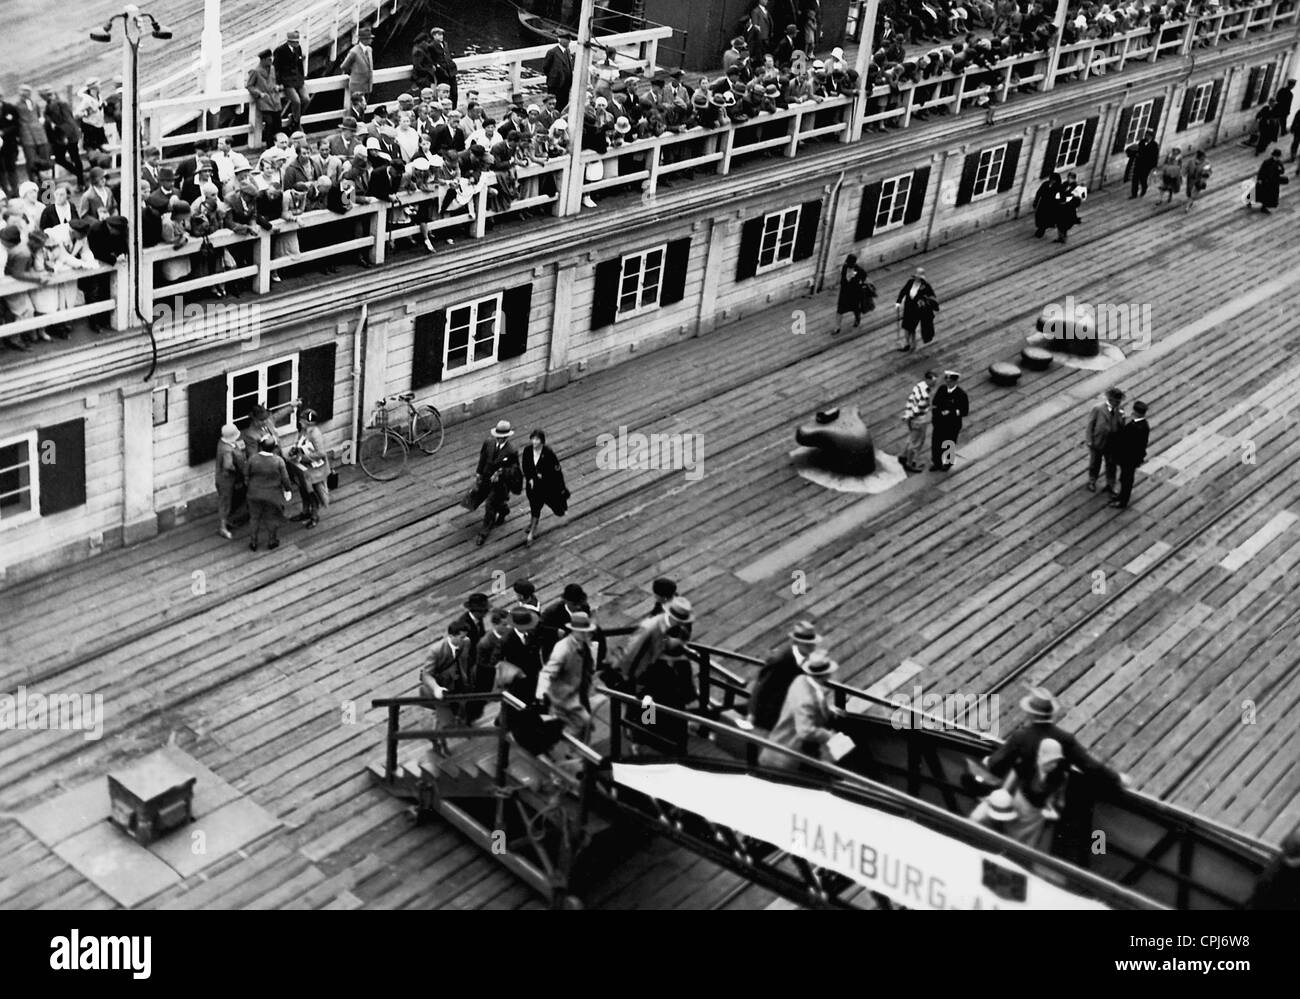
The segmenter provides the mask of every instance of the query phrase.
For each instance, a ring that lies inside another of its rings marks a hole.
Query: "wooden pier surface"
[[[1134,778],[1138,789],[1274,843],[1300,819],[1300,491],[1300,282],[1296,192],[1269,218],[1239,207],[1236,187],[1258,164],[1244,149],[1216,149],[1214,187],[1189,215],[1115,187],[1094,193],[1068,246],[1033,239],[1029,221],[1012,222],[871,275],[882,295],[877,309],[854,334],[831,338],[833,289],[522,402],[501,413],[523,431],[541,425],[563,459],[574,501],[564,521],[547,515],[539,542],[524,548],[525,503],[483,548],[473,546],[476,519],[457,507],[487,423],[454,426],[436,457],[414,459],[403,479],[379,485],[348,468],[319,529],[286,528],[280,550],[253,554],[203,522],[0,593],[0,688],[104,694],[105,738],[86,742],[78,732],[7,731],[0,740],[0,812],[13,815],[172,739],[284,823],[280,830],[144,904],[151,907],[521,907],[541,904],[525,887],[447,826],[412,827],[400,803],[369,783],[364,766],[382,756],[383,717],[368,700],[413,692],[419,661],[468,593],[527,572],[549,603],[569,580],[583,583],[607,627],[629,624],[650,605],[649,580],[670,574],[696,606],[698,641],[763,655],[802,616],[817,620],[847,682],[890,690],[1000,694],[1003,734],[1022,718],[1016,705],[1027,682],[1046,684],[1071,708],[1064,725]],[[1015,359],[1040,307],[1070,292],[1078,301],[1151,303],[1152,345],[1111,370],[1111,381],[1149,404],[1153,443],[1128,512],[1112,511],[1085,484],[1084,423],[1093,398],[1055,408],[1091,374],[1058,366],[998,389],[984,375],[989,362]],[[953,473],[912,479],[887,502],[827,491],[797,476],[788,462],[795,427],[827,404],[859,405],[881,448],[895,455],[904,444],[902,408],[924,367],[959,368],[972,405]],[[588,902],[603,907],[762,907],[772,896],[676,848],[654,841],[621,866]],[[113,907],[113,902],[10,818],[0,818],[0,907]],[[597,470],[595,437],[619,430],[703,434],[705,474]],[[895,352],[892,299],[912,265],[923,262],[943,304],[937,341],[919,357]],[[1197,332],[1195,321],[1229,303],[1234,317]],[[866,511],[843,531],[818,527],[846,510]],[[788,544],[782,567],[765,574],[764,559]],[[790,333],[794,310],[806,311],[809,333]],[[356,703],[357,724],[340,722],[344,703]]]

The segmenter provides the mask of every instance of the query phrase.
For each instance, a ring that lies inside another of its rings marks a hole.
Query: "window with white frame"
[[[250,423],[253,406],[261,403],[270,410],[276,427],[281,433],[293,430],[293,402],[298,396],[298,354],[232,372],[228,380],[227,401],[227,422],[233,423],[242,430]]]
[[[0,527],[9,527],[39,517],[39,476],[37,466],[37,434],[35,430],[23,435],[0,441]]]
[[[1151,124],[1151,118],[1154,106],[1154,100],[1149,100],[1133,106],[1127,134],[1124,139],[1124,147],[1131,145],[1140,141]]]
[[[1077,165],[1087,122],[1083,121],[1063,127],[1057,151],[1055,169],[1058,172]]]
[[[767,214],[764,218],[764,223],[756,271],[761,273],[791,262],[800,214],[801,206]]]
[[[447,308],[444,366],[447,375],[459,374],[478,369],[496,361],[499,335],[502,328],[501,293]]]
[[[1202,124],[1206,121],[1213,90],[1213,82],[1208,82],[1198,85],[1193,94],[1187,122],[1188,127]]]
[[[879,232],[901,226],[904,220],[912,186],[913,173],[906,173],[883,181],[876,216],[874,231]]]
[[[1003,145],[991,149],[980,151],[974,183],[972,190],[972,200],[996,192],[1001,176],[1007,146]]]
[[[658,307],[666,252],[666,244],[643,252],[625,255],[622,259],[617,318],[626,318]]]

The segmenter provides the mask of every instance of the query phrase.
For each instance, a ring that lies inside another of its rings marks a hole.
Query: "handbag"
[[[339,485],[339,477],[338,472],[331,470],[326,478],[326,487],[332,491],[337,489]]]

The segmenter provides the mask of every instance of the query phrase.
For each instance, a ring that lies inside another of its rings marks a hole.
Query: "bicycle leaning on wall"
[[[414,396],[413,391],[379,399],[368,426],[372,431],[362,440],[359,451],[359,462],[366,475],[378,481],[389,481],[399,476],[405,467],[411,445],[417,447],[425,454],[433,454],[441,447],[444,437],[442,417],[436,407],[427,404],[414,406]],[[390,400],[405,405],[407,412],[405,418],[398,422],[398,414],[389,411]]]

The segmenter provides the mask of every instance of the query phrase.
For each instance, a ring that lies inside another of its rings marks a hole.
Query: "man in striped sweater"
[[[927,370],[923,380],[917,383],[912,389],[905,408],[904,417],[909,433],[908,444],[905,452],[899,459],[902,466],[907,472],[919,472],[923,470],[921,460],[925,447],[931,395],[933,388],[937,381],[937,374],[932,370]]]

